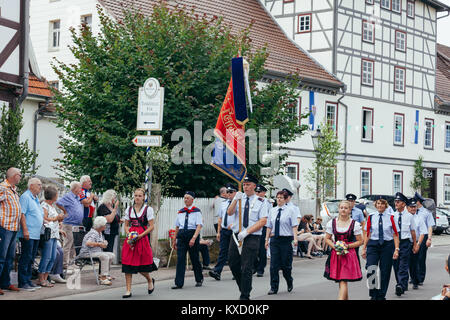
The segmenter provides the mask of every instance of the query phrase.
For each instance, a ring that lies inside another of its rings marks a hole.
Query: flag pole
[[[239,234],[242,230],[242,218],[241,220],[242,214],[241,199],[239,199],[239,205],[238,203],[239,209]],[[239,192],[242,192],[242,183],[240,182],[239,181],[238,186]],[[239,241],[239,247],[243,246],[242,245],[242,241]]]

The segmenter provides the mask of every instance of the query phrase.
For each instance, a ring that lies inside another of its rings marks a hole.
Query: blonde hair
[[[351,201],[346,200],[343,200],[339,202],[339,204],[338,208],[340,208],[341,205],[347,205],[350,209],[352,205],[350,202]],[[340,211],[338,211],[338,219],[340,216]]]
[[[382,203],[385,207],[386,210],[389,206],[388,202],[386,201],[388,200],[382,199],[378,199],[374,202],[374,206],[376,207],[378,203],[378,202]]]
[[[146,193],[144,189],[142,188],[137,188],[136,190],[135,188],[134,194],[137,190],[138,191],[142,192],[145,197],[145,195]]]

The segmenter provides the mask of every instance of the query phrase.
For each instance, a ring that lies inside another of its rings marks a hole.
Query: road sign
[[[137,131],[161,131],[162,129],[163,116],[164,94],[164,88],[159,86],[159,81],[154,78],[150,78],[145,82],[144,87],[139,88],[138,108],[137,117]]]
[[[161,147],[162,143],[162,136],[142,135],[137,135],[132,141],[135,146],[142,147]]]

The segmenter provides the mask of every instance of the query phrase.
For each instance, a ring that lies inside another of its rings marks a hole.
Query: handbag
[[[50,240],[51,236],[51,228],[45,227],[44,228],[44,232],[40,236],[41,241],[45,241],[43,242]]]

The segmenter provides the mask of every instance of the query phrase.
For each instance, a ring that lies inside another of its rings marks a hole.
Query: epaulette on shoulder
[[[258,200],[262,202],[264,202],[264,198],[258,197]]]

